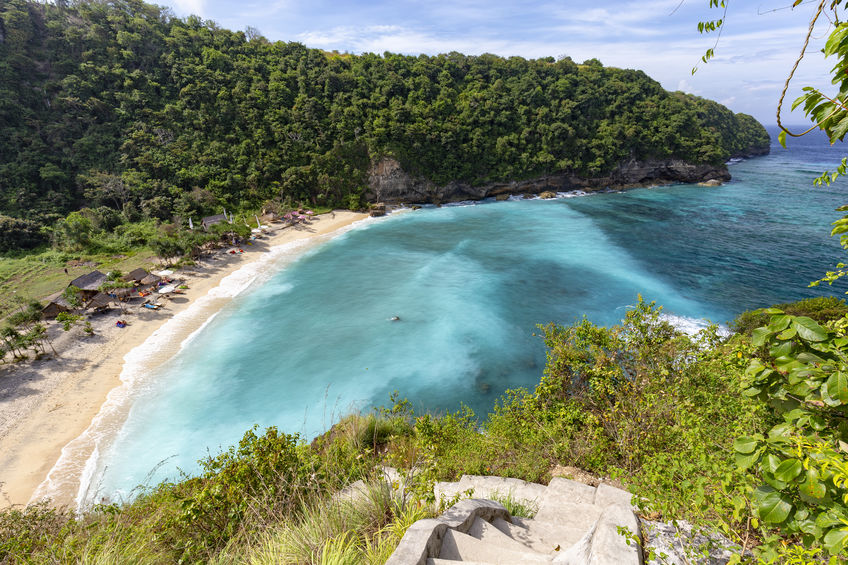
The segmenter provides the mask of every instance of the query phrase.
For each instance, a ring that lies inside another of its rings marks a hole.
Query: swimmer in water
[[[400,318],[398,316],[394,316],[389,319],[392,321],[400,321]]]

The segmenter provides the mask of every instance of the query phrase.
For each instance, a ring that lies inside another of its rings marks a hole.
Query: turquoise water
[[[813,190],[810,180],[821,168],[837,164],[840,154],[813,139],[784,151],[730,165],[734,181],[718,188],[680,185],[553,200],[526,200],[424,209],[370,222],[306,253],[263,283],[240,295],[193,339],[161,373],[147,376],[127,419],[111,443],[100,445],[92,492],[122,496],[139,483],[179,478],[178,471],[195,472],[197,459],[235,443],[251,425],[271,426],[312,437],[352,410],[387,404],[393,389],[412,400],[418,410],[453,411],[463,402],[483,414],[506,388],[533,387],[542,374],[545,352],[535,325],[552,321],[568,324],[584,316],[603,325],[617,322],[639,294],[663,304],[678,324],[693,326],[701,317],[724,323],[743,309],[832,292],[805,287],[840,258],[838,242],[829,237],[829,223],[840,215],[832,210],[848,200],[845,185]]]

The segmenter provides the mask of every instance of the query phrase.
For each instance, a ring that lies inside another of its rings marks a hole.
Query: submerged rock
[[[720,186],[724,183],[723,182],[717,179],[710,179],[703,182],[699,182],[698,184],[699,186],[710,187]]]

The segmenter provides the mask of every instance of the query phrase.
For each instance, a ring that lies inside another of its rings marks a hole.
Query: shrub
[[[74,523],[72,517],[63,511],[51,507],[47,501],[29,505],[24,509],[13,508],[0,513],[0,563],[29,563],[33,555],[40,553],[49,553],[55,543],[63,537]]]
[[[845,300],[834,296],[826,296],[806,299],[791,303],[778,304],[771,307],[783,311],[790,315],[809,317],[821,324],[841,318],[848,313],[848,305]],[[746,311],[739,315],[730,326],[734,332],[751,335],[753,329],[769,324],[769,315],[760,309]]]
[[[737,464],[744,469],[751,469],[760,483],[751,495],[754,514],[764,528],[767,544],[760,553],[767,559],[778,558],[782,540],[790,536],[800,538],[806,548],[822,547],[833,556],[844,555],[848,547],[848,459],[844,445],[848,438],[848,361],[844,352],[848,342],[848,316],[823,327],[810,317],[789,315],[775,307],[762,312],[770,316],[769,324],[753,331],[752,343],[757,349],[747,368],[742,382],[743,394],[760,400],[771,407],[781,420],[770,427],[755,428],[734,442]]]
[[[314,460],[312,454],[299,443],[299,436],[280,433],[273,427],[267,429],[263,435],[257,435],[255,427],[246,433],[238,445],[214,457],[200,461],[203,471],[200,477],[187,480],[176,493],[182,498],[181,511],[174,525],[186,542],[185,547],[186,555],[195,558],[211,555],[222,548],[241,528],[250,511],[254,520],[268,514],[282,514],[295,513],[304,500],[308,500],[319,491],[318,462]]]
[[[31,221],[7,216],[0,214],[0,253],[25,249],[32,249],[47,242],[47,239],[40,230],[40,226],[36,223]]]

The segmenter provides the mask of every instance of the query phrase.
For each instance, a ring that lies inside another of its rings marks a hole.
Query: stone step
[[[641,559],[641,551],[639,546],[640,526],[639,522],[629,505],[613,504],[604,508],[603,513],[595,529],[588,565],[640,565]],[[624,527],[636,538],[628,543],[627,538],[618,532],[618,527]]]
[[[595,490],[594,504],[598,506],[605,507],[614,504],[621,505],[635,509],[631,502],[633,495],[626,491],[601,482]]]
[[[591,529],[602,515],[603,509],[593,504],[564,502],[562,498],[554,497],[544,499],[540,508],[528,529],[550,545],[566,548],[577,542],[585,533]]]
[[[539,553],[546,554],[551,554],[556,552],[556,546],[548,544],[528,530],[528,528],[497,518],[492,523],[493,526],[516,541],[529,548]],[[513,517],[513,522],[517,519]]]
[[[547,488],[543,485],[527,482],[519,479],[487,476],[463,475],[459,482],[442,482],[436,483],[434,490],[437,500],[444,498],[449,499],[468,490],[473,490],[472,497],[485,499],[500,498],[511,498],[516,501],[528,503],[537,506],[545,495]]]
[[[448,529],[443,537],[439,558],[458,561],[474,561],[496,565],[532,564],[539,563],[551,563],[550,557],[533,552],[529,550],[525,552],[508,550],[488,544],[469,535],[458,532],[452,529]]]
[[[534,551],[534,549],[527,546],[514,539],[490,523],[477,518],[466,533],[471,536],[492,546],[503,548],[508,550],[521,552]]]
[[[544,495],[546,499],[554,498],[561,502],[595,504],[596,488],[576,481],[560,477],[555,477],[551,479]]]

